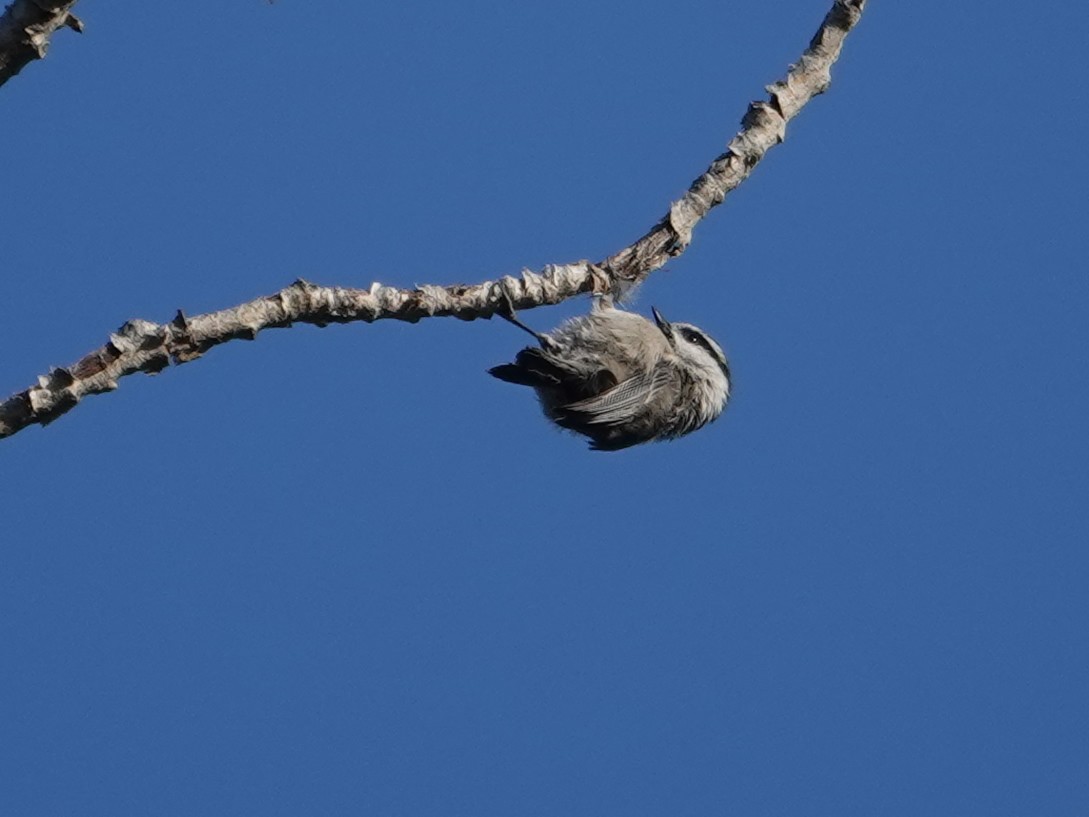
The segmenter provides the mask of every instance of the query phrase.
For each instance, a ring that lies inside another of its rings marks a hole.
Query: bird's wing
[[[569,423],[573,421],[579,424],[594,425],[618,425],[627,422],[649,402],[655,393],[669,381],[670,373],[663,367],[658,367],[652,372],[647,372],[636,375],[595,396],[563,406],[558,410]]]

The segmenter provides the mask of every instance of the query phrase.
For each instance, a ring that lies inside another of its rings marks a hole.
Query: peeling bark
[[[0,85],[4,84],[32,60],[45,58],[50,38],[57,29],[67,27],[79,32],[83,31],[83,24],[71,11],[77,0],[62,2],[55,0],[13,0],[0,17]]]
[[[616,294],[637,283],[688,248],[695,225],[747,177],[769,149],[784,140],[786,124],[810,99],[829,88],[831,66],[837,60],[845,37],[859,20],[867,0],[836,0],[807,49],[783,79],[768,86],[769,99],[751,103],[737,135],[655,227],[638,240],[603,261],[546,266],[543,270],[471,285],[429,286],[406,290],[374,283],[369,290],[319,286],[300,280],[277,293],[224,310],[189,317],[180,312],[169,324],[158,324],[142,320],[128,321],[102,346],[69,367],[56,369],[38,378],[38,383],[0,403],[0,437],[7,437],[34,423],[45,425],[77,405],[84,396],[116,389],[120,378],[136,372],[157,373],[170,365],[190,362],[217,345],[238,339],[254,340],[261,330],[307,323],[315,325],[393,319],[415,322],[426,317],[450,316],[464,320],[487,318],[508,308],[523,309],[556,303],[581,293]]]

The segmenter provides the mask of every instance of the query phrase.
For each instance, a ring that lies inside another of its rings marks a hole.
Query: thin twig
[[[83,23],[70,10],[77,0],[58,1],[54,0],[13,0],[0,17],[0,86],[14,76],[31,61],[45,57],[52,34],[59,28],[67,27],[79,32],[83,32]]]

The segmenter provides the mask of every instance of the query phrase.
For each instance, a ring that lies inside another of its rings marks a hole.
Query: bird
[[[647,442],[679,438],[715,420],[725,408],[731,392],[731,370],[724,351],[706,332],[689,323],[670,323],[652,306],[652,320],[613,305],[612,299],[598,297],[590,313],[570,319],[549,333],[538,333],[517,319],[512,306],[498,314],[536,338],[538,345],[521,349],[513,362],[492,367],[488,373],[502,381],[534,388],[546,417],[556,425],[589,438],[589,448],[599,451],[616,451]]]

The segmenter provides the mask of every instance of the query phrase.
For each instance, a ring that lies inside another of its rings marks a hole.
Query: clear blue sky
[[[530,394],[485,375],[527,340],[502,322],[433,321],[271,331],[154,378],[132,377],[53,424],[0,442],[0,813],[7,815],[496,815],[692,815],[1085,815],[1089,804],[1089,383],[1084,50],[1089,31],[1082,5],[904,3],[874,0],[835,70],[832,91],[809,106],[747,183],[698,228],[691,250],[646,284],[634,308],[705,326],[732,355],[736,397],[720,422],[679,442],[599,455],[545,425]],[[61,32],[47,57],[0,90],[5,152],[0,384],[4,397],[101,344],[124,320],[222,309],[304,278],[344,286],[467,282],[616,251],[650,227],[732,136],[745,107],[799,55],[831,2],[610,2],[189,3],[183,8],[84,1],[85,35]],[[588,307],[581,301],[522,315],[541,329]]]

